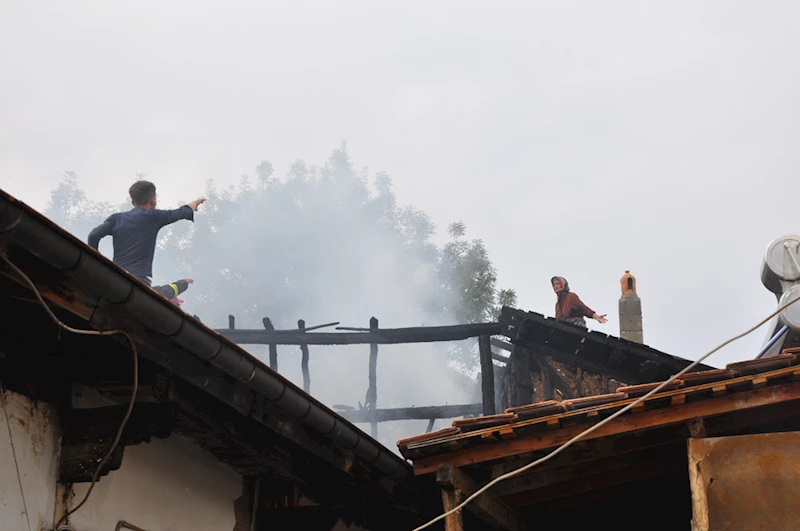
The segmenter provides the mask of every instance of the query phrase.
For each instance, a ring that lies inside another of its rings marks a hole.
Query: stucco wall
[[[126,447],[121,467],[102,478],[95,486],[87,503],[69,519],[71,527],[77,531],[106,531],[115,529],[120,519],[148,531],[176,531],[180,530],[205,531],[233,530],[235,522],[234,501],[242,495],[242,477],[189,440],[176,434],[166,439],[154,439],[149,443]],[[8,432],[10,424],[32,529],[37,531],[52,530],[57,506],[67,488],[57,483],[60,445],[57,414],[51,407],[7,390],[3,397],[10,419],[10,423],[0,406],[0,530],[28,530],[28,525],[24,510]],[[75,484],[69,493],[68,506],[73,507],[82,499],[89,484]],[[337,531],[358,531],[360,527],[344,525],[340,520],[333,529]]]
[[[60,447],[57,430],[57,416],[48,405],[35,403],[26,397],[6,390],[2,399],[9,418],[5,414],[4,408],[0,405],[0,528],[11,530],[28,530],[28,523],[23,509],[22,496],[11,445],[13,439],[32,530],[52,529],[53,521],[58,464],[58,451]],[[11,429],[11,439],[9,435],[9,425]]]
[[[242,479],[240,475],[183,437],[172,436],[165,440],[155,439],[149,443],[126,448],[121,468],[102,478],[95,487],[88,501],[69,521],[77,531],[106,531],[115,528],[118,521],[123,520],[150,531],[174,531],[188,529],[195,531],[232,530],[235,522],[233,501],[241,495]],[[52,529],[58,489],[57,481],[60,443],[58,433],[58,418],[51,407],[7,390],[3,397],[9,420],[0,406],[0,530],[28,530],[28,523],[25,514],[8,431],[10,425],[32,530]],[[88,483],[74,485],[69,507],[79,502],[88,488]]]
[[[77,531],[105,531],[113,529],[121,519],[149,531],[176,531],[181,530],[206,531],[233,530],[235,522],[234,500],[242,495],[242,477],[237,473],[183,437],[174,435],[166,439],[153,439],[150,443],[126,447],[121,468],[102,478],[95,487],[88,501],[70,520]],[[73,487],[74,496],[70,506],[81,501],[89,484],[78,484]]]

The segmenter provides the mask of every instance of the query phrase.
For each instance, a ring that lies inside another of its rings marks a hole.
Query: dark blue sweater
[[[88,245],[98,250],[99,243],[102,238],[110,235],[113,239],[113,261],[136,277],[152,277],[152,267],[156,243],[157,235],[161,228],[182,219],[193,221],[193,211],[187,204],[175,210],[148,210],[137,206],[130,211],[113,214],[100,225],[91,231],[88,237]]]

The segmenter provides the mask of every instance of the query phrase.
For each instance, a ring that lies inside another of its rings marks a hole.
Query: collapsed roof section
[[[646,383],[666,379],[688,366],[692,361],[662,352],[645,345],[582,328],[535,313],[504,306],[499,317],[502,333],[511,339],[511,345],[523,347],[534,353],[551,357],[559,361],[599,374],[605,374],[621,382],[632,384]],[[699,364],[694,370],[698,371],[714,369],[710,365]]]

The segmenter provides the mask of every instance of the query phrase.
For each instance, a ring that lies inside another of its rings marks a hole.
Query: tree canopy
[[[466,227],[460,221],[449,225],[450,240],[440,247],[434,243],[435,227],[428,214],[412,207],[399,205],[392,189],[392,181],[387,173],[357,170],[343,142],[322,165],[309,165],[299,160],[292,163],[284,177],[277,177],[270,161],[259,162],[252,177],[243,176],[238,185],[220,189],[213,180],[206,183],[206,200],[192,223],[179,221],[161,231],[154,266],[155,283],[163,283],[190,276],[196,282],[183,297],[187,302],[184,308],[214,328],[226,327],[228,314],[236,315],[237,328],[260,328],[262,317],[269,317],[277,328],[296,328],[298,318],[310,325],[339,320],[346,326],[366,326],[371,316],[379,318],[381,327],[396,327],[481,322],[494,319],[500,304],[514,304],[514,290],[497,290],[496,272],[481,239],[466,239]],[[131,209],[125,184],[118,204],[93,200],[82,190],[76,176],[70,171],[52,192],[45,214],[84,241],[91,229],[115,211]],[[474,374],[477,364],[473,341],[437,347],[449,350],[449,366],[462,374]],[[159,208],[173,208],[192,198],[169,198],[159,195]],[[111,237],[102,241],[100,250],[111,257]]]

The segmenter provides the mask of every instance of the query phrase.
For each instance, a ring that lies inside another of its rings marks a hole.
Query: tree
[[[364,327],[371,316],[379,317],[381,326],[415,326],[488,321],[495,317],[499,304],[513,299],[513,292],[496,290],[496,273],[483,243],[478,239],[467,241],[464,223],[453,223],[450,228],[452,240],[440,248],[431,241],[436,228],[427,214],[410,206],[398,205],[388,173],[357,171],[344,143],[320,166],[309,166],[299,160],[292,163],[284,178],[276,178],[272,164],[265,159],[256,166],[254,183],[244,175],[238,185],[220,189],[213,181],[207,183],[206,199],[193,223],[178,222],[162,230],[154,265],[154,282],[164,282],[187,276],[196,280],[185,296],[187,309],[212,327],[225,327],[228,313],[236,315],[237,327],[261,328],[261,318],[268,316],[277,328],[295,328],[299,317],[311,324],[334,321]],[[75,175],[70,172],[53,192],[46,214],[84,241],[89,231],[113,211],[130,206],[91,201],[80,188]],[[445,356],[431,354],[429,369],[443,391],[464,388]],[[448,348],[446,344],[429,346],[431,352],[449,351],[459,373],[473,375],[478,364],[471,344]],[[343,375],[354,370],[340,365],[349,361],[341,348],[325,360],[325,373]],[[379,371],[393,363],[394,374],[415,368],[403,366],[404,357],[386,355],[379,362]],[[423,395],[419,403],[440,403],[459,399],[452,396]],[[378,394],[381,407],[391,407],[386,388]],[[341,400],[338,393],[350,392],[342,384],[330,392],[332,400]],[[326,392],[319,383],[311,385],[316,396]],[[163,209],[170,206],[168,198],[159,197]],[[407,353],[421,351],[422,346],[408,346]],[[318,357],[312,352],[312,363],[323,364]],[[441,383],[448,379],[458,382],[449,387]],[[364,397],[360,389],[352,402]],[[259,355],[257,346],[247,349]],[[350,359],[363,355],[360,349]]]

